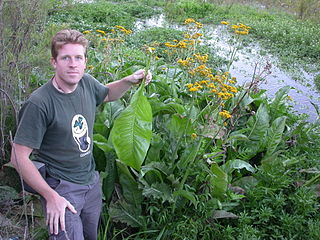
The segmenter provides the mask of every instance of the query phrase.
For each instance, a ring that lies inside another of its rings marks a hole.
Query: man
[[[62,30],[53,37],[51,47],[52,58],[51,63],[55,71],[54,77],[47,83],[32,93],[30,97],[23,106],[19,114],[19,123],[12,148],[11,162],[28,185],[41,195],[46,213],[46,219],[51,239],[72,239],[76,240],[87,239],[97,239],[97,232],[102,203],[102,196],[98,173],[95,170],[95,165],[92,153],[92,145],[93,128],[96,106],[104,102],[113,101],[122,97],[132,85],[140,83],[145,76],[145,70],[138,70],[133,74],[104,86],[91,76],[85,73],[86,63],[86,50],[89,42],[81,33],[75,30]],[[44,178],[29,158],[33,150],[37,150],[36,160],[44,164],[46,171]],[[147,81],[151,80],[150,72],[146,77]]]

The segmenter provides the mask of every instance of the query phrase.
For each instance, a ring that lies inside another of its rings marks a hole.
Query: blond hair
[[[54,59],[58,56],[58,52],[60,48],[66,44],[72,43],[73,44],[78,44],[82,45],[85,49],[85,53],[89,43],[82,33],[76,30],[68,29],[67,29],[59,31],[52,39],[51,46],[51,54]]]

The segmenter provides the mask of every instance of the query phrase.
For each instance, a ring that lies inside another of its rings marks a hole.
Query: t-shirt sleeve
[[[46,116],[42,109],[31,102],[27,101],[20,110],[19,115],[19,121],[17,129],[14,140],[14,144],[15,143],[29,147],[33,149],[39,149],[43,139],[43,137],[46,131],[47,125]]]
[[[94,92],[96,100],[96,105],[98,105],[102,103],[107,95],[109,91],[109,88],[101,83],[96,79],[90,75],[88,74],[84,75],[89,78],[90,78],[90,83]]]

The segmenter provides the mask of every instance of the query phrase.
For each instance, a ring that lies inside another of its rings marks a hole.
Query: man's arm
[[[106,85],[109,89],[108,94],[104,100],[105,102],[109,102],[114,101],[122,97],[131,87],[131,86],[139,83],[144,79],[145,75],[145,70],[141,69],[130,75],[120,80],[113,82],[110,83]],[[150,82],[152,77],[151,72],[148,72],[148,73],[146,77],[146,85]]]
[[[66,199],[62,197],[48,185],[41,175],[38,170],[29,158],[31,153],[33,149],[25,146],[14,143],[12,147],[11,158],[11,163],[19,173],[27,184],[28,184],[46,200],[47,213],[46,214],[46,224],[49,224],[50,233],[58,234],[59,224],[60,223],[61,231],[65,231],[65,208],[67,208],[74,213],[76,213],[76,211],[72,205]]]

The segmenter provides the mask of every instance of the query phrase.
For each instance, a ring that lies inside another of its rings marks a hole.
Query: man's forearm
[[[122,97],[131,87],[133,85],[129,78],[133,76],[130,75],[120,80],[113,82],[109,83],[106,85],[109,89],[109,90],[108,94],[105,100],[106,101],[111,102],[109,101],[114,101]]]
[[[46,199],[50,198],[57,194],[46,182],[41,175],[38,170],[29,158],[29,156],[28,151],[26,154],[24,150],[21,151],[21,147],[19,145],[17,150],[14,146],[12,152],[11,159],[11,163],[22,177],[27,184]],[[16,146],[18,145],[13,145]]]

